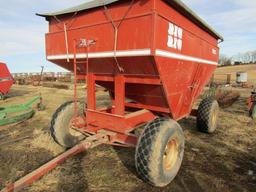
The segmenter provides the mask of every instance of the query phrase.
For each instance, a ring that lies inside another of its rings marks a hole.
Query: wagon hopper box
[[[74,102],[68,102],[62,105],[54,114],[51,124],[52,135],[56,142],[65,147],[72,147],[80,141],[81,137],[73,134],[74,130],[94,136],[99,139],[104,137],[104,143],[115,145],[136,147],[135,161],[139,176],[147,182],[156,186],[165,186],[175,177],[181,165],[184,149],[184,138],[182,130],[177,121],[191,114],[193,103],[198,97],[209,80],[218,63],[219,53],[218,43],[224,41],[222,37],[183,3],[179,0],[108,0],[104,1],[94,0],[76,7],[57,12],[37,15],[44,16],[49,23],[49,31],[46,35],[46,55],[48,60],[74,73],[76,79],[86,79],[88,83],[86,105],[77,102],[75,80]],[[205,99],[200,104],[197,113],[197,125],[200,130],[209,133],[215,130],[217,122],[218,103],[211,99]],[[109,91],[113,107],[97,109],[95,90],[96,84],[101,85]],[[139,138],[134,134],[134,130],[143,124],[147,124]]]

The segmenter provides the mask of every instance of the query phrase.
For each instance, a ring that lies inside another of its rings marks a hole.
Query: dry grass
[[[201,97],[202,99],[207,98],[213,98],[219,102],[220,107],[224,108],[229,107],[235,102],[236,102],[241,95],[241,94],[239,91],[229,87],[228,88],[224,87],[212,87],[210,88],[205,90]]]
[[[218,102],[220,106],[220,107],[224,108],[229,107],[237,101],[240,96],[240,93],[237,91],[232,90],[218,89],[215,94],[215,97]]]
[[[225,74],[231,74],[231,81],[234,82],[236,81],[236,72],[241,71],[247,72],[248,74],[249,83],[256,85],[256,64],[253,64],[249,65],[240,65],[236,66],[220,67],[215,71],[215,79],[219,80],[226,81],[226,75],[222,75]]]
[[[32,141],[31,139],[31,147],[33,147],[35,149],[42,148],[50,152],[55,156],[63,152],[64,150],[64,149],[55,143],[49,132],[45,132],[41,130],[34,130],[33,134],[34,136]]]
[[[64,89],[68,90],[70,87],[70,85],[68,84],[59,83],[49,82],[44,82],[42,86],[44,87],[53,88],[60,89]]]

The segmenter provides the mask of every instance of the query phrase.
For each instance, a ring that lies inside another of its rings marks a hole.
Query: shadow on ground
[[[88,191],[88,186],[85,174],[82,170],[83,170],[82,159],[85,158],[86,158],[86,153],[82,153],[73,157],[71,163],[68,159],[67,162],[66,161],[65,166],[61,166],[60,171],[58,184],[57,189],[57,191],[68,191]],[[72,165],[69,164],[72,163]]]

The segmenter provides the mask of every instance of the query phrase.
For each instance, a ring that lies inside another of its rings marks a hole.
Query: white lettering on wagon
[[[168,47],[180,50],[182,49],[182,41],[183,33],[183,29],[177,26],[172,23],[169,23],[168,36],[168,40],[167,45]]]
[[[217,55],[217,50],[213,48],[212,50],[212,54]]]

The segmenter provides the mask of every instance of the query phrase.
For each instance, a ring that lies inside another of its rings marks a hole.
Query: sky
[[[45,71],[64,71],[63,69],[51,63],[46,61],[45,54],[44,34],[48,31],[48,23],[41,17],[35,16],[35,13],[42,13],[49,12],[66,8],[88,1],[89,0],[4,0],[0,0],[0,61],[7,63],[9,68],[12,73],[21,72],[40,72],[40,66],[45,66]],[[229,56],[253,50],[256,50],[256,0],[183,0],[187,5],[224,37],[225,41],[220,44],[221,53]]]

